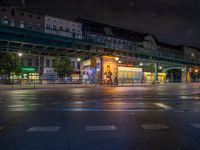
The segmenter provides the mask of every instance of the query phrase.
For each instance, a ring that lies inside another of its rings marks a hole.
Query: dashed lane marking
[[[37,103],[33,104],[29,104],[32,106],[41,106],[46,104],[44,103]]]
[[[116,127],[113,125],[99,125],[95,126],[86,126],[86,130],[89,131],[112,131],[116,130]]]
[[[190,126],[192,126],[194,128],[199,129],[200,127],[200,123],[195,123],[197,124],[193,123],[195,124],[190,124]]]
[[[49,104],[56,105],[61,104],[63,102],[54,102],[52,103]]]
[[[8,105],[9,108],[22,107],[24,107],[24,105]]]
[[[0,131],[4,129],[5,129],[5,127],[1,127],[0,125]]]
[[[141,127],[146,130],[158,130],[169,129],[169,126],[168,126],[164,124],[142,124]]]
[[[55,132],[59,131],[60,127],[56,126],[43,126],[45,127],[38,126],[34,126],[36,127],[32,127],[28,129],[27,128],[27,132]]]
[[[159,107],[167,110],[170,109],[174,109],[174,108],[168,105],[161,103],[154,103],[155,105]]]

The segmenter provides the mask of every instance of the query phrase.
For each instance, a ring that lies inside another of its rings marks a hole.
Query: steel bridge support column
[[[191,71],[192,73],[191,66],[189,69],[188,68],[186,73],[187,75],[187,82],[191,82]]]
[[[158,63],[156,61],[154,65],[155,71],[155,83],[158,83]]]
[[[188,68],[186,67],[182,67],[182,82],[187,82],[187,74]]]
[[[38,58],[38,67],[39,79],[41,79],[41,75],[40,77],[41,73],[41,64],[40,60],[41,62],[40,55],[39,53]]]

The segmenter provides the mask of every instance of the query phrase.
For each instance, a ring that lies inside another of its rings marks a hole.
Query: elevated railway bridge
[[[91,39],[82,35],[82,39],[70,38],[46,33],[41,30],[35,30],[25,29],[13,27],[9,24],[3,24],[1,21],[0,28],[0,52],[13,52],[15,53],[19,52],[32,54],[37,55],[45,55],[58,56],[81,57],[85,59],[89,59],[93,56],[102,56],[104,55],[118,57],[124,62],[128,63],[133,62],[138,64],[142,62],[147,64],[149,63],[153,63],[155,67],[155,73],[156,75],[159,69],[160,63],[165,71],[168,67],[174,68],[181,67],[187,73],[188,68],[195,67],[200,67],[200,62],[194,61],[185,60],[184,57],[180,58],[173,57],[165,55],[161,55],[155,52],[155,50],[148,50],[141,46],[135,44],[133,49],[129,50],[113,49],[109,48],[100,41],[95,43],[96,40],[85,40],[87,39]],[[157,74],[156,77],[156,81],[158,79]]]

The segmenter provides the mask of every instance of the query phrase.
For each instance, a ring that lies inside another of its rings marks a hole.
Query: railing
[[[170,59],[175,60],[185,61],[190,62],[200,63],[200,60],[192,60],[184,58],[184,51],[182,55],[178,55],[174,53],[164,52],[162,50],[158,49],[157,50],[155,49],[145,48],[141,46],[139,46],[136,42],[124,40],[120,40],[124,42],[119,42],[119,39],[115,39],[110,37],[103,36],[91,34],[84,34],[86,35],[76,33],[74,32],[66,32],[62,30],[54,29],[45,29],[45,27],[38,24],[32,24],[24,22],[18,22],[13,20],[7,19],[0,19],[0,25],[16,28],[22,29],[25,30],[38,32],[51,34],[54,35],[76,39],[83,40],[93,43],[97,44],[98,45],[103,46],[106,48],[118,50],[126,50],[131,52],[132,53],[133,53],[152,56]]]

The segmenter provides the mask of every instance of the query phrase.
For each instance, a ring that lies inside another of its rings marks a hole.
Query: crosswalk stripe
[[[42,126],[44,127],[38,126],[34,126],[36,127],[32,127],[28,129],[27,128],[27,132],[55,132],[59,131],[60,127],[56,126]]]
[[[142,124],[141,127],[146,130],[158,130],[165,129],[169,129],[169,126],[168,126],[164,124]]]
[[[113,125],[99,125],[95,126],[86,126],[86,130],[89,131],[111,131],[116,130],[116,127]]]

